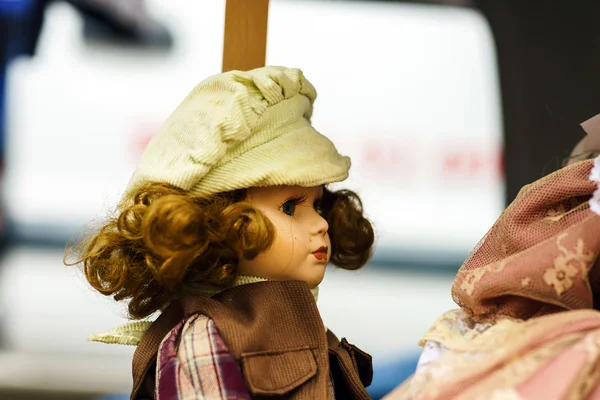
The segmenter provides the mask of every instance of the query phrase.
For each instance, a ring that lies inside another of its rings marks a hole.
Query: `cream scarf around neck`
[[[129,345],[136,346],[140,341],[143,335],[153,322],[152,320],[144,320],[131,322],[121,325],[106,332],[98,334],[92,334],[89,339],[91,341],[113,344]],[[253,283],[267,281],[267,279],[256,277],[242,275],[237,278],[232,287]],[[224,289],[207,289],[199,290],[199,294],[210,297],[219,293]],[[318,287],[310,290],[316,302],[318,299]]]

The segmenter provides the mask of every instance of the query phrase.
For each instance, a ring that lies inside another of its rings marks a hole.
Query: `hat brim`
[[[253,187],[278,186],[282,185],[291,186],[313,187],[343,181],[348,178],[351,162],[349,157],[339,154],[333,143],[326,137],[309,125],[287,133],[273,140],[247,151],[223,165],[213,168],[195,185],[189,190],[194,193],[212,194]]]

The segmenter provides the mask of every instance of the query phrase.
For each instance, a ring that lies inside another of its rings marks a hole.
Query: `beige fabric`
[[[583,148],[586,152],[591,152],[600,150],[600,113],[582,123],[581,125],[584,130],[587,134]]]
[[[427,365],[388,396],[384,400],[543,400],[547,399],[566,400],[600,400],[600,313],[594,310],[572,310],[526,320],[503,320],[481,333],[472,333],[472,340],[462,342],[466,344],[469,351],[448,349],[435,361]]]
[[[349,173],[350,159],[339,154],[331,141],[316,130],[310,121],[317,92],[300,70],[281,67],[265,67],[246,72],[232,71],[211,77],[198,84],[167,120],[147,146],[125,193],[124,202],[137,186],[149,182],[164,182],[194,193],[210,195],[216,193],[257,186],[293,185],[311,187],[345,180]]]
[[[600,150],[600,114],[599,114],[581,123],[581,126],[586,133],[586,136],[580,140],[572,150],[568,163],[570,165],[583,160],[587,158],[591,155],[597,155]]]
[[[98,334],[92,334],[89,338],[90,341],[99,342],[109,344],[131,345],[134,346],[139,343],[143,335],[154,321],[134,321],[121,325],[106,332]]]

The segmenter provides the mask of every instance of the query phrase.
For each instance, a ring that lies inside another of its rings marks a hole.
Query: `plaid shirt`
[[[239,366],[220,336],[213,320],[203,315],[195,315],[177,324],[163,340],[160,346],[157,357],[156,400],[250,400],[251,396]],[[329,379],[329,400],[335,399],[332,381]]]

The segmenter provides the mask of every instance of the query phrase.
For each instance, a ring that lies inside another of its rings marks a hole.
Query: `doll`
[[[600,290],[600,160],[597,154],[600,135],[600,116],[581,124],[588,134],[573,150],[567,166],[525,187],[472,252],[457,274],[452,289],[453,297],[460,307],[441,316],[420,342],[425,348],[415,375],[385,398],[390,400],[409,399],[419,400],[452,399],[600,399],[600,317],[598,297]]]
[[[328,263],[350,270],[360,269],[369,259],[375,238],[371,223],[364,217],[360,197],[348,190],[330,191],[326,185],[347,179],[351,160],[339,154],[332,142],[313,128],[310,122],[316,91],[300,70],[277,67],[265,67],[246,72],[233,71],[207,78],[191,91],[148,144],[118,206],[117,214],[81,245],[79,261],[92,288],[119,301],[127,301],[131,319],[140,320],[93,337],[96,341],[137,345],[133,361],[133,399],[239,399],[262,398],[311,399],[366,399],[372,375],[371,357],[324,327],[316,305],[318,289]],[[143,321],[154,313],[160,313],[154,322]]]

